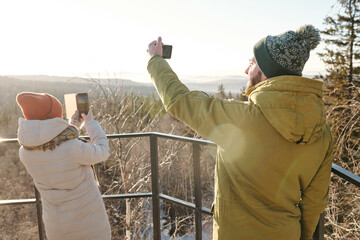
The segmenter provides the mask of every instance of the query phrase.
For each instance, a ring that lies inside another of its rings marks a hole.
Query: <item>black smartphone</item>
[[[172,45],[163,45],[163,52],[162,57],[165,59],[170,59],[172,54]]]
[[[65,94],[64,97],[65,103],[65,107],[66,115],[67,119],[71,119],[73,115],[76,111],[77,109],[79,112],[79,119],[81,119],[81,113],[83,113],[88,114],[89,108],[88,94],[86,93],[73,93],[69,94]]]
[[[75,96],[77,97],[77,110],[79,111],[80,117],[81,118],[82,118],[81,115],[83,113],[88,114],[89,109],[88,94],[86,93],[79,93]]]

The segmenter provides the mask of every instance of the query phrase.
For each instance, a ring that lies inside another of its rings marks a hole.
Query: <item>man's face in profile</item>
[[[248,78],[247,86],[245,90],[246,93],[250,88],[254,86],[260,82],[265,80],[267,79],[263,73],[261,71],[256,62],[255,57],[252,57],[249,61],[249,65],[246,69],[245,72],[247,74]]]

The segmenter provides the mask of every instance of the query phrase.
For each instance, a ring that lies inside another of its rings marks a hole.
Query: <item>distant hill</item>
[[[41,75],[11,75],[5,77],[22,80],[39,81],[58,82],[64,82],[85,83],[90,80],[90,78],[72,77],[55,76]],[[114,80],[122,81],[123,84],[127,86],[139,86],[144,84],[133,81],[125,79],[111,79]],[[4,77],[6,76],[0,76],[0,78]],[[107,79],[103,79],[101,80],[105,80]]]
[[[245,86],[246,88],[247,82],[247,78],[242,76],[227,76],[227,77],[216,80],[205,82],[203,80],[207,78],[201,78],[202,82],[185,82],[185,85],[191,90],[199,90],[211,93],[216,93],[220,84],[224,84],[223,85],[227,94],[230,90],[233,93],[240,93]]]
[[[224,84],[225,91],[227,94],[230,90],[233,93],[241,93],[242,88],[246,86],[247,80],[244,76],[227,76],[223,78],[216,78],[212,77],[200,76],[201,77],[196,77],[189,80],[184,79],[184,84],[191,90],[197,90],[204,91],[210,93],[216,93],[220,84]],[[89,82],[90,78],[70,77],[57,76],[39,75],[10,75],[8,76],[0,76],[0,81],[8,80],[10,85],[12,81],[20,80],[25,81],[48,82],[77,83],[84,83]],[[142,87],[148,94],[151,88],[155,93],[155,89],[152,83],[146,83],[136,82],[131,80],[125,79],[101,79],[102,84],[106,84],[108,81],[106,80],[114,81],[118,81],[122,83],[119,83],[128,89],[134,88],[141,91]],[[210,79],[210,82],[205,80]]]

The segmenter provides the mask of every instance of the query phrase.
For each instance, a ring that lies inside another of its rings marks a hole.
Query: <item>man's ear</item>
[[[261,81],[264,81],[268,79],[261,71],[262,76],[261,77]]]

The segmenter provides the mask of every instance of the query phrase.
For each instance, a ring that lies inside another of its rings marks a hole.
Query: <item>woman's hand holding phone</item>
[[[82,117],[81,119],[79,113],[79,112],[77,109],[74,114],[72,116],[70,120],[69,124],[73,125],[80,129],[81,125],[83,121]]]
[[[93,109],[89,108],[88,114],[82,113],[81,115],[83,120],[85,121],[89,120],[93,120],[93,115],[92,110]]]

